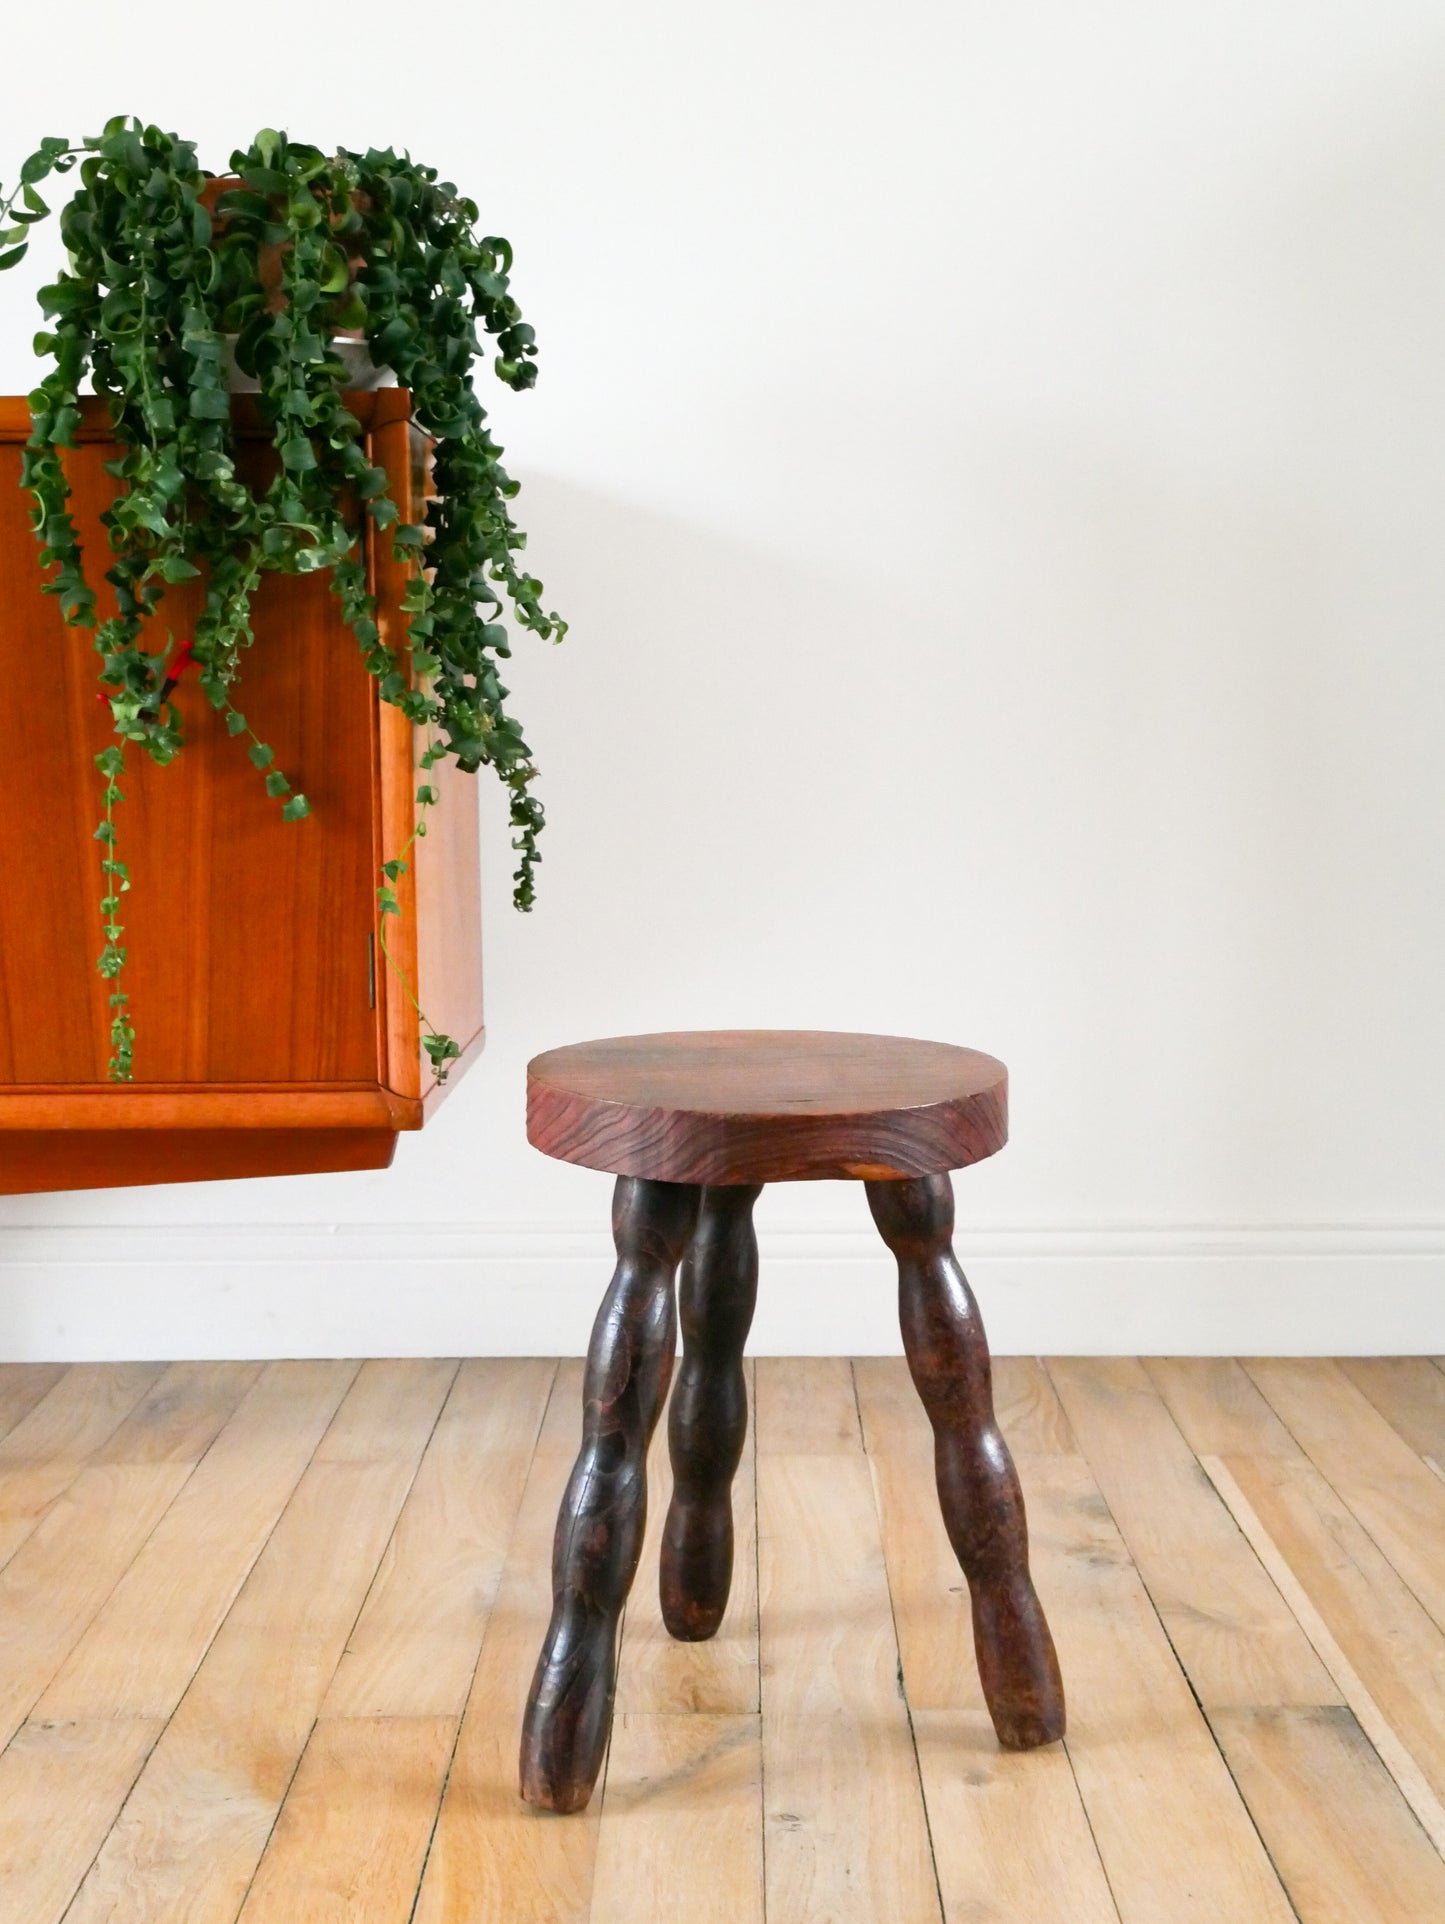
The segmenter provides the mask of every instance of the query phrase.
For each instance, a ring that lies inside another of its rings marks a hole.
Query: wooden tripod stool
[[[952,1250],[953,1200],[949,1171],[993,1155],[1007,1140],[1007,1074],[1001,1062],[972,1050],[898,1038],[810,1032],[708,1032],[611,1039],[555,1050],[529,1064],[528,1137],[545,1154],[617,1175],[612,1217],[618,1264],[592,1331],[585,1382],[583,1443],[560,1509],[553,1555],[553,1610],[524,1713],[520,1793],[531,1805],[566,1813],[586,1806],[600,1769],[611,1725],[620,1617],[639,1559],[645,1519],[647,1450],[672,1374],[675,1346],[674,1277],[679,1265],[683,1355],[668,1422],[674,1489],[662,1539],[661,1612],[673,1637],[700,1641],[716,1633],[728,1599],[733,1555],[731,1489],[748,1421],[742,1352],[754,1309],[758,1268],[751,1207],[766,1182],[835,1178],[863,1180],[875,1223],[898,1260],[901,1331],[911,1373],[935,1432],[937,1484],[944,1522],[969,1586],[979,1676],[1001,1746],[1029,1750],[1064,1734],[1064,1699],[1054,1646],[1028,1571],[1026,1517],[1016,1472],[993,1416],[988,1349],[974,1300]]]

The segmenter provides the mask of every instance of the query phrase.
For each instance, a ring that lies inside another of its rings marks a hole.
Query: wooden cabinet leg
[[[645,1523],[647,1450],[671,1375],[675,1343],[674,1273],[695,1226],[701,1192],[698,1187],[623,1177],[615,1185],[612,1228],[619,1262],[592,1331],[584,1390],[583,1444],[561,1505],[553,1551],[553,1611],[525,1710],[521,1748],[521,1794],[532,1805],[560,1812],[576,1811],[587,1804],[602,1763],[611,1724],[619,1620],[637,1566]]]
[[[679,1290],[683,1353],[669,1408],[669,1444],[674,1483],[662,1541],[660,1591],[663,1620],[672,1637],[693,1642],[712,1637],[722,1621],[729,1593],[733,1559],[731,1487],[746,1437],[747,1403],[742,1355],[756,1300],[758,1263],[751,1213],[760,1185],[705,1188],[695,1233],[682,1265]]]
[[[1061,1737],[1065,1726],[1064,1695],[1054,1646],[1029,1573],[1025,1511],[1017,1474],[993,1415],[989,1352],[975,1301],[952,1250],[953,1195],[947,1174],[915,1180],[867,1182],[867,1193],[875,1223],[899,1262],[901,1330],[911,1373],[934,1430],[937,1484],[944,1522],[970,1589],[976,1654],[983,1690],[1001,1746],[1026,1751]]]

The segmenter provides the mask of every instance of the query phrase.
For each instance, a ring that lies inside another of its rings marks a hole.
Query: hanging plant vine
[[[511,647],[503,614],[543,638],[561,639],[567,625],[542,607],[542,584],[517,563],[526,540],[507,507],[516,494],[472,383],[483,334],[495,337],[494,373],[514,391],[535,383],[535,338],[508,289],[513,250],[502,238],[477,236],[478,208],[435,172],[389,149],[327,154],[268,129],[231,157],[231,184],[200,169],[193,144],[124,116],[83,142],[45,138],[0,206],[0,271],[25,258],[30,228],[50,212],[39,185],[78,167],[80,184],[58,216],[68,265],[39,295],[48,324],[34,346],[54,363],[29,398],[33,423],[22,471],[50,592],[69,626],[94,628],[101,690],[118,739],[96,758],[103,786],[100,972],[110,985],[112,1079],[132,1079],[135,1032],[122,979],[126,958],[120,899],[131,886],[114,819],[127,743],[164,765],[184,747],[175,684],[193,665],[206,698],[246,749],[285,821],[303,820],[310,807],[234,701],[261,575],[326,570],[369,673],[425,739],[422,775],[448,757],[469,772],[488,765],[506,788],[515,850],[514,905],[532,907],[543,809],[532,789],[537,769],[498,672]],[[433,443],[434,496],[421,522],[403,523],[344,396],[348,373],[335,341],[358,336],[411,394],[412,419]],[[85,375],[107,403],[120,456],[107,467],[121,487],[103,516],[115,613],[100,621],[73,520],[60,449],[74,447]],[[273,480],[256,490],[237,472],[232,433],[227,354],[253,380],[278,460]],[[425,1050],[440,1081],[459,1045],[431,1027],[386,943],[386,923],[437,789],[421,781],[413,837],[384,863],[378,898],[382,950],[418,1013]],[[415,571],[401,603],[408,627],[403,655],[383,640],[364,560],[367,521]],[[205,602],[188,639],[146,647],[167,586],[201,577]]]

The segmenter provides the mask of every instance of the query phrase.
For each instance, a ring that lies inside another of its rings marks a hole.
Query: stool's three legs
[[[662,1615],[670,1635],[681,1640],[705,1640],[716,1633],[727,1604],[733,1564],[732,1484],[746,1436],[747,1404],[742,1355],[756,1300],[759,1261],[751,1214],[760,1186],[739,1185],[704,1189],[695,1235],[682,1264],[679,1293],[684,1352],[669,1406],[669,1443],[674,1485],[662,1541],[660,1583]]]
[[[694,1229],[701,1191],[694,1186],[620,1177],[614,1193],[613,1224],[618,1266],[593,1328],[584,1389],[583,1443],[560,1509],[553,1553],[553,1613],[534,1676],[523,1723],[520,1791],[532,1805],[560,1812],[581,1809],[591,1796],[609,1735],[615,1686],[618,1626],[640,1553],[646,1514],[645,1455],[671,1375],[675,1343],[674,1273]]]
[[[983,1690],[1000,1744],[1007,1749],[1026,1750],[1061,1737],[1065,1723],[1063,1691],[1053,1643],[1028,1571],[1026,1515],[1016,1471],[994,1419],[988,1350],[977,1307],[951,1247],[954,1199],[947,1174],[912,1180],[867,1182],[867,1193],[875,1223],[899,1262],[901,1330],[911,1373],[935,1432],[936,1477],[944,1522],[970,1589],[976,1654]]]

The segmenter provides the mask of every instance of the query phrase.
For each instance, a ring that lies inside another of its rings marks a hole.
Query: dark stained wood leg
[[[756,1301],[758,1262],[751,1212],[761,1186],[739,1185],[704,1189],[697,1227],[682,1266],[679,1291],[683,1354],[669,1409],[669,1443],[674,1485],[662,1539],[660,1589],[663,1620],[672,1637],[693,1642],[713,1637],[722,1621],[729,1593],[733,1560],[731,1487],[746,1437],[747,1401],[742,1356]]]
[[[539,1808],[568,1813],[586,1806],[599,1773],[611,1725],[619,1623],[640,1555],[646,1512],[646,1454],[671,1374],[675,1345],[674,1274],[694,1229],[701,1192],[698,1187],[623,1177],[616,1184],[612,1211],[618,1264],[592,1331],[584,1390],[583,1443],[560,1508],[553,1555],[553,1613],[533,1679],[523,1723],[520,1776],[522,1798]]]
[[[1017,1473],[994,1418],[988,1348],[975,1302],[952,1249],[953,1195],[947,1174],[913,1180],[867,1182],[868,1199],[877,1227],[899,1261],[901,1330],[911,1373],[934,1430],[937,1483],[944,1522],[970,1589],[976,1654],[984,1693],[1000,1744],[1010,1750],[1027,1750],[1060,1738],[1066,1728],[1063,1690],[1053,1642],[1029,1573],[1025,1511]]]

